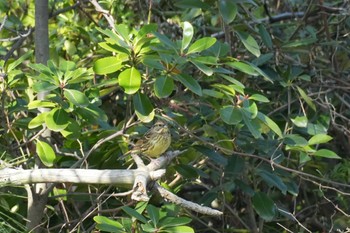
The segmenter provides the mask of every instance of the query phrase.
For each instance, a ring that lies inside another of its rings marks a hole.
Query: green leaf
[[[72,103],[77,106],[82,107],[86,107],[90,104],[89,100],[85,94],[79,91],[72,89],[64,89],[64,96]]]
[[[206,156],[210,159],[216,163],[220,165],[225,166],[227,165],[227,159],[224,157],[219,153],[212,149],[203,146],[199,146],[199,145],[197,146],[193,146],[194,149]]]
[[[96,74],[108,74],[113,73],[119,70],[123,67],[122,64],[123,60],[120,59],[116,57],[106,57],[104,58],[98,59],[94,64],[93,69]]]
[[[326,149],[321,149],[311,154],[314,156],[327,158],[334,159],[343,159],[334,152],[330,150]]]
[[[316,107],[314,103],[313,103],[311,99],[301,88],[297,86],[298,91],[301,96],[305,101],[308,105],[309,107],[315,111],[316,111]]]
[[[307,127],[308,123],[308,120],[306,116],[302,116],[300,117],[298,116],[293,119],[291,119],[292,123],[298,127],[304,128]]]
[[[189,223],[193,220],[191,218],[185,217],[163,217],[159,222],[159,226],[162,227],[171,227],[184,225]]]
[[[29,122],[28,127],[29,129],[33,129],[44,124],[45,122],[46,115],[50,112],[43,112],[41,113],[34,118]]]
[[[266,29],[264,25],[263,24],[259,24],[258,27],[259,33],[262,39],[262,40],[266,46],[270,49],[272,49],[273,45],[271,37],[269,33]]]
[[[119,74],[118,78],[120,86],[124,88],[125,93],[129,94],[133,94],[137,92],[139,89],[141,85],[141,75],[139,71],[134,67],[132,67],[125,70]]]
[[[138,92],[133,97],[133,102],[135,111],[140,120],[144,122],[149,122],[153,120],[154,114],[154,109],[151,102],[148,97],[145,94]]]
[[[194,31],[192,25],[188,22],[186,21],[182,23],[183,32],[183,36],[181,46],[181,53],[187,48],[191,41],[193,36]]]
[[[283,135],[281,130],[277,124],[271,119],[267,116],[260,112],[257,113],[257,118],[260,120],[266,125],[281,138],[283,138]]]
[[[194,61],[196,60],[191,60],[192,63],[200,70],[205,74],[208,76],[211,76],[213,74],[213,70],[209,67],[200,62]]]
[[[267,103],[270,102],[265,96],[258,94],[254,94],[250,96],[249,99],[254,100],[261,102]]]
[[[115,30],[117,34],[117,35],[121,36],[122,39],[123,37],[123,41],[127,43],[129,42],[129,30],[127,25],[123,24],[120,24],[115,26]]]
[[[284,138],[284,143],[290,146],[299,146],[301,147],[306,146],[308,145],[308,141],[303,137],[300,136],[296,134],[288,134],[290,135],[285,135]]]
[[[132,217],[143,223],[147,223],[147,219],[142,215],[135,210],[127,206],[123,206],[122,209],[125,212]]]
[[[19,58],[17,59],[13,62],[8,65],[7,68],[6,72],[10,72],[24,61],[32,55],[33,51],[33,50],[27,52]]]
[[[193,228],[186,226],[177,226],[175,227],[169,227],[168,229],[168,227],[164,229],[166,232],[171,233],[193,233],[195,232]]]
[[[237,108],[232,106],[224,106],[224,107],[220,109],[220,116],[223,121],[227,124],[231,125],[235,125],[241,122],[242,120],[242,115],[241,111]]]
[[[326,134],[317,134],[310,138],[308,142],[309,142],[309,145],[313,145],[325,143],[330,142],[328,141],[332,140],[332,137]]]
[[[267,221],[272,221],[275,216],[276,212],[276,207],[272,199],[271,199],[264,193],[260,192],[256,192],[252,198],[253,207],[261,218]]]
[[[260,126],[254,118],[252,121],[252,113],[246,109],[242,108],[240,109],[241,111],[244,123],[252,134],[254,138],[259,138],[261,137],[261,133]]]
[[[130,56],[130,52],[129,49],[121,46],[117,44],[113,44],[105,42],[101,42],[100,41],[99,46],[108,51],[118,54],[124,54],[128,56],[129,54]],[[121,57],[123,57],[122,55]]]
[[[58,86],[48,82],[40,81],[39,82],[35,82],[32,87],[34,91],[38,93],[41,92],[48,92],[54,90],[58,88]]]
[[[193,179],[198,178],[198,174],[195,168],[190,165],[184,164],[179,164],[172,167],[176,170],[174,171],[178,172],[184,179]]]
[[[208,37],[204,37],[194,42],[189,48],[187,52],[187,54],[195,53],[200,52],[211,47],[216,41],[216,39],[214,38]]]
[[[150,204],[146,207],[146,209],[148,214],[150,219],[151,219],[152,224],[153,222],[154,227],[157,227],[158,225],[159,220],[160,216],[159,213],[159,209],[154,206]]]
[[[201,87],[198,82],[194,78],[189,75],[183,74],[179,75],[176,75],[176,78],[183,84],[193,92],[198,95],[201,96],[202,96],[202,91]]]
[[[46,101],[38,100],[34,100],[29,103],[27,107],[29,108],[27,109],[47,108],[46,107],[52,108],[50,107],[55,107],[56,105],[55,103]]]
[[[177,47],[169,38],[164,35],[157,32],[152,33],[157,37],[160,41],[161,42],[168,47],[173,49],[173,50],[177,51]]]
[[[247,74],[250,75],[254,76],[258,76],[259,74],[252,66],[243,62],[235,61],[237,62],[227,62],[226,65],[227,65],[242,72]]]
[[[236,31],[237,34],[240,39],[243,43],[246,49],[250,52],[257,57],[259,57],[261,54],[259,46],[255,39],[249,34],[245,32],[241,31]]]
[[[47,143],[39,140],[37,140],[36,148],[36,152],[41,161],[44,165],[48,167],[52,167],[56,158],[56,154],[55,153],[51,146]]]
[[[314,43],[317,42],[317,38],[304,38],[306,39],[297,40],[288,42],[283,45],[282,44],[282,48],[294,48],[296,47],[309,45]]]
[[[269,186],[273,186],[278,188],[283,194],[286,194],[287,190],[287,187],[280,177],[277,175],[269,172],[265,170],[260,170],[260,168],[257,172],[257,173]]]
[[[237,7],[236,3],[230,0],[219,0],[219,7],[220,13],[224,20],[227,24],[232,22],[235,18],[237,14]]]
[[[104,216],[96,216],[93,218],[96,223],[97,223],[96,228],[103,231],[108,232],[125,232],[122,224],[116,221],[110,219]]]
[[[68,115],[63,109],[53,108],[46,116],[45,121],[46,125],[49,129],[53,131],[58,132],[64,129],[68,126],[70,120]]]
[[[155,83],[154,82],[154,87],[155,95],[159,98],[165,98],[169,96],[173,91],[174,87],[174,83],[172,78],[165,76],[159,76],[161,77],[157,77]]]

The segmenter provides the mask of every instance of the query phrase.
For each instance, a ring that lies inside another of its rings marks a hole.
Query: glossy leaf
[[[258,57],[261,55],[260,48],[258,44],[254,38],[249,34],[245,32],[241,31],[236,31],[237,34],[240,39],[244,45],[247,50],[257,57]]]
[[[257,71],[251,66],[250,65],[243,62],[235,61],[237,62],[231,62],[225,63],[229,66],[240,71],[249,75],[256,76],[258,76],[259,75]]]
[[[254,100],[261,102],[267,103],[270,102],[265,96],[258,94],[254,94],[250,96],[249,99]]]
[[[94,64],[93,69],[96,74],[100,74],[100,75],[104,74],[108,74],[113,73],[119,70],[123,67],[122,64],[123,61],[116,57],[106,57],[104,58],[98,59]]]
[[[319,149],[321,150],[317,150],[317,151],[311,154],[314,156],[321,157],[333,159],[343,159],[334,152],[330,150],[326,149]]]
[[[174,83],[172,78],[165,76],[161,76],[157,78],[154,84],[154,89],[155,93],[158,98],[165,98],[169,96],[173,91],[174,87]]]
[[[317,134],[310,138],[308,142],[309,142],[309,145],[313,145],[325,143],[330,142],[328,141],[332,140],[332,137],[326,134]]]
[[[153,120],[154,114],[154,109],[151,102],[148,97],[145,94],[138,92],[133,96],[133,102],[136,114],[143,122],[149,122]]]
[[[175,227],[168,227],[164,229],[166,232],[171,233],[193,233],[195,232],[193,228],[186,226],[177,226]]]
[[[193,92],[198,95],[201,96],[202,96],[202,91],[201,87],[198,82],[198,81],[194,79],[194,78],[189,75],[183,74],[179,75],[177,75],[176,78],[183,84]]]
[[[181,52],[182,52],[187,48],[191,41],[193,36],[194,31],[192,25],[188,22],[186,21],[182,23],[183,32],[183,36],[181,46]]]
[[[52,109],[46,116],[45,121],[46,125],[49,129],[53,131],[58,132],[64,129],[68,126],[69,122],[69,117],[67,113],[62,109],[54,108],[56,109]]]
[[[224,106],[220,111],[220,116],[223,121],[227,124],[231,125],[235,125],[241,122],[242,120],[242,114],[240,110],[235,107],[231,106]]]
[[[124,88],[125,93],[129,94],[133,94],[137,92],[139,89],[141,85],[141,75],[139,71],[134,67],[132,67],[126,69],[118,75],[119,85]]]
[[[194,61],[196,60],[191,60],[192,63],[200,70],[205,74],[208,76],[211,76],[213,74],[213,70],[211,68],[200,62]]]
[[[303,137],[300,136],[296,134],[288,134],[290,135],[285,135],[284,139],[284,143],[291,146],[298,146],[302,147],[308,145],[308,141]]]
[[[257,118],[260,120],[266,125],[281,138],[283,138],[283,134],[281,130],[277,124],[271,119],[267,116],[260,112],[257,113]]]
[[[31,101],[28,105],[28,109],[46,108],[51,108],[56,106],[56,104],[52,102],[45,101],[39,100],[33,100],[35,101]]]
[[[307,127],[308,123],[308,120],[306,116],[304,116],[298,117],[300,116],[296,117],[293,119],[291,119],[292,123],[298,127],[302,127],[303,128]]]
[[[44,165],[48,167],[52,167],[56,158],[56,155],[54,151],[51,146],[47,143],[39,140],[37,140],[36,147],[36,152],[41,161]]]
[[[187,54],[196,53],[200,52],[209,48],[216,42],[216,39],[214,38],[209,37],[206,37],[199,39],[192,44],[188,49]]]
[[[266,221],[272,221],[276,214],[276,207],[272,199],[269,198],[266,194],[261,192],[256,192],[252,199],[253,206],[256,211],[259,215],[260,217]]]
[[[230,0],[219,0],[219,7],[220,13],[222,17],[227,24],[232,22],[235,18],[237,13],[237,7],[236,3]]]
[[[33,129],[42,125],[45,123],[45,119],[47,114],[49,113],[47,112],[43,112],[39,114],[29,122],[28,127],[29,129]]]
[[[64,89],[64,96],[72,103],[77,106],[81,107],[85,107],[89,105],[90,104],[89,100],[85,94],[77,90],[71,89]]]
[[[122,224],[114,220],[108,218],[104,216],[96,216],[93,218],[96,223],[97,223],[96,228],[103,231],[108,232],[125,232]]]

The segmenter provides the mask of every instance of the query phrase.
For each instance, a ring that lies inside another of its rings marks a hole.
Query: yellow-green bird
[[[142,138],[137,141],[132,151],[138,153],[138,152],[152,158],[157,158],[165,152],[169,147],[171,143],[171,136],[170,131],[167,124],[162,121],[157,121],[146,133]]]

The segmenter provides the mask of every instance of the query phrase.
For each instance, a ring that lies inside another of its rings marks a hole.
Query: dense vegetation
[[[38,42],[34,43],[40,27],[35,19],[35,1],[0,1],[0,92],[1,96],[0,127],[0,150],[1,168],[10,167],[25,169],[42,168],[69,168],[78,166],[88,169],[128,169],[131,164],[130,158],[120,159],[129,150],[130,144],[150,127],[157,117],[169,122],[172,133],[171,151],[180,150],[181,154],[166,168],[166,174],[157,183],[186,200],[220,210],[224,214],[219,217],[196,213],[169,202],[154,192],[149,202],[133,202],[128,195],[116,195],[130,189],[111,185],[61,184],[40,186],[19,186],[2,184],[0,191],[0,228],[2,232],[23,232],[28,228],[34,228],[25,219],[33,220],[33,213],[39,216],[40,226],[34,231],[67,232],[282,232],[348,232],[350,228],[350,184],[350,133],[349,129],[350,115],[350,60],[350,6],[348,1],[279,1],[241,0],[125,1],[115,0],[93,1],[49,1],[47,12],[49,19],[49,61],[38,61]],[[36,193],[45,201],[41,213],[26,209],[30,202],[35,202]],[[121,129],[123,133],[109,140],[103,140]],[[46,191],[45,196],[35,191],[35,187],[41,187]]]

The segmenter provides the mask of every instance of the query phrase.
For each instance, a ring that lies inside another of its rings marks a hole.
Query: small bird
[[[169,147],[171,143],[171,136],[170,131],[167,124],[165,122],[161,121],[157,121],[145,134],[142,138],[137,141],[132,151],[133,152],[142,154],[152,158],[157,158],[165,152]]]

